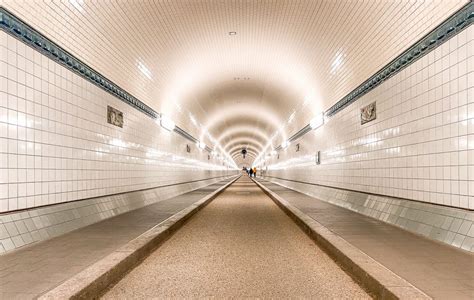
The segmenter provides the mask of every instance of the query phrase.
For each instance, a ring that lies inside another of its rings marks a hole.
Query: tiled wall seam
[[[135,191],[118,195],[110,195],[102,197],[74,202],[63,203],[47,207],[34,208],[24,211],[11,213],[0,215],[0,254],[17,249],[35,242],[43,241],[115,216],[184,194],[224,180],[228,180],[236,175],[233,175],[186,183],[181,186],[169,186],[144,190],[145,191]]]
[[[79,75],[100,88],[108,92],[140,111],[155,119],[158,117],[158,113],[141,101],[86,64],[70,53],[24,22],[16,16],[2,7],[0,7],[0,28],[11,35],[25,43],[27,45],[38,51]]]
[[[265,179],[271,182],[279,185],[302,193],[315,198],[356,212],[393,225],[409,231],[470,252],[474,252],[474,211],[465,210],[456,208],[439,206],[427,203],[423,203],[383,196],[371,195],[361,192],[351,191],[330,187],[311,184],[267,176]]]

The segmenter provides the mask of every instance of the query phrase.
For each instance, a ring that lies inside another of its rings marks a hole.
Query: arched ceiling
[[[238,165],[248,164],[267,146],[277,146],[289,136],[308,123],[312,116],[328,108],[446,18],[464,5],[468,0],[393,1],[389,0],[329,1],[323,0],[209,1],[124,1],[59,0],[45,1],[7,0],[2,4],[25,21],[157,111],[166,114],[180,126],[212,147],[215,142],[235,158]],[[243,146],[249,149],[245,160],[239,154]]]

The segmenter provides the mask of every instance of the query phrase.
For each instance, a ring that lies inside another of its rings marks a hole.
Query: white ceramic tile
[[[468,57],[474,57],[473,51],[460,45],[464,45],[459,37],[456,41],[446,43],[379,86],[326,122],[324,126],[306,135],[296,143],[300,143],[300,151],[296,152],[293,145],[280,153],[280,160],[274,155],[265,164],[263,169],[269,168],[266,174],[271,176],[372,193],[464,208],[472,208],[472,187],[474,159],[470,157],[474,144],[474,124],[474,104],[470,104],[469,92],[474,89],[474,71],[468,71]],[[359,113],[360,108],[375,101],[377,105],[377,119],[361,126]],[[474,26],[464,30],[462,40],[470,43]],[[321,151],[322,158],[319,166],[315,164],[314,157],[317,150]],[[450,69],[454,65],[458,69]]]
[[[198,180],[225,175],[229,171],[216,159],[207,160],[207,153],[192,145],[192,153],[186,153],[186,140],[178,135],[164,130],[155,121],[36,52],[25,51],[20,42],[9,37],[5,38],[6,33],[0,31],[2,49],[8,48],[8,71],[0,80],[8,83],[5,92],[1,95],[7,97],[0,107],[0,170],[0,199],[8,199],[0,204],[1,212],[7,211],[136,190],[194,180]],[[107,104],[124,112],[124,129],[109,125],[106,120]],[[33,78],[21,81],[18,77],[21,61],[26,61],[26,73],[33,73]]]

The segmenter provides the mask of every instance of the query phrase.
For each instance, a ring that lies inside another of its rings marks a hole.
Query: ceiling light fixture
[[[82,12],[84,11],[83,7],[84,3],[84,0],[69,0],[70,3],[78,10]]]
[[[190,114],[190,119],[192,123],[196,126],[197,126],[197,122],[193,115]]]
[[[206,146],[203,142],[199,141],[197,144],[197,146],[201,149],[205,149],[206,147]]]
[[[311,129],[315,129],[318,128],[324,124],[324,117],[323,113],[321,113],[317,115],[311,120],[309,126],[310,124]]]
[[[140,61],[138,61],[137,66],[138,64],[138,68],[148,79],[152,79],[152,74],[150,70]]]
[[[231,35],[235,35],[238,33],[235,31],[231,31],[230,30],[229,35],[233,36]]]
[[[175,123],[170,119],[164,115],[161,115],[160,122],[161,126],[165,129],[169,131],[173,131],[175,128]]]
[[[288,124],[291,124],[295,116],[296,111],[293,111],[293,112],[290,116],[288,120]]]

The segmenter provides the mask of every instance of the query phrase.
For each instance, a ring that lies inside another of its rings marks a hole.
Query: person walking
[[[253,167],[252,170],[253,176],[255,179],[257,171],[256,167]]]

